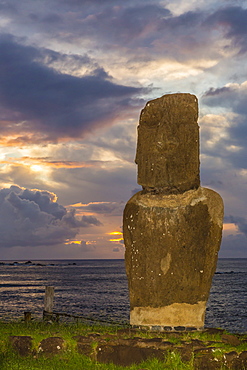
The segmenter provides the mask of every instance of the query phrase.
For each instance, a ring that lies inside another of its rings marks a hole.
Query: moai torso
[[[132,197],[125,207],[123,224],[124,228],[125,256],[130,298],[130,324],[160,329],[181,327],[188,328],[203,328],[205,312],[213,275],[215,271],[222,230],[223,204],[220,196],[212,190],[200,187],[199,170],[198,106],[196,96],[188,94],[173,94],[164,96],[148,103],[141,113],[138,131],[138,139],[136,161],[138,165],[138,182],[144,189]]]

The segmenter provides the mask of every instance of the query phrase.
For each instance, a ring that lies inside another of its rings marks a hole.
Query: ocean
[[[58,260],[54,261],[0,261],[0,320],[6,320],[21,319],[25,311],[31,311],[33,318],[42,319],[44,303],[45,286],[55,286],[55,298],[54,311],[61,312],[108,321],[127,323],[129,315],[129,306],[127,280],[125,272],[124,260]],[[219,259],[216,272],[214,276],[206,312],[205,327],[220,327],[233,332],[247,332],[247,259]]]

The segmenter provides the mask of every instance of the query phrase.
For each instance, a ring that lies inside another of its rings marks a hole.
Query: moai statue
[[[212,280],[216,267],[222,232],[223,204],[221,197],[214,191],[200,186],[199,167],[199,148],[198,103],[196,96],[189,94],[168,94],[147,103],[146,107],[142,110],[139,123],[136,162],[138,166],[138,183],[144,188],[129,200],[125,207],[123,223],[124,239],[126,250],[125,257],[130,299],[130,324],[138,326],[161,330],[181,328],[186,329],[202,329],[204,324],[206,305],[209,295]]]

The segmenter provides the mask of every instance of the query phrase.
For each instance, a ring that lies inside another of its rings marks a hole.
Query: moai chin
[[[209,189],[200,187],[199,168],[199,145],[198,108],[197,98],[190,94],[169,94],[147,103],[141,114],[138,129],[138,138],[136,160],[138,167],[138,183],[144,188],[129,200],[125,207],[123,220],[124,240],[126,249],[125,256],[126,269],[128,280],[130,300],[130,324],[162,329],[179,327],[200,329],[204,327],[205,311],[212,280],[216,267],[222,232],[223,210],[223,203],[220,195]]]

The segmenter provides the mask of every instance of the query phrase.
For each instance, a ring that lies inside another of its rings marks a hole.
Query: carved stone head
[[[176,94],[170,94],[148,102],[141,113],[138,129],[138,137],[136,158],[136,162],[138,166],[138,184],[142,185],[145,191],[153,191],[167,193],[181,193],[188,190],[198,188],[200,184],[199,169],[199,129],[197,121],[198,119],[198,102],[196,96],[186,93],[178,93]]]

